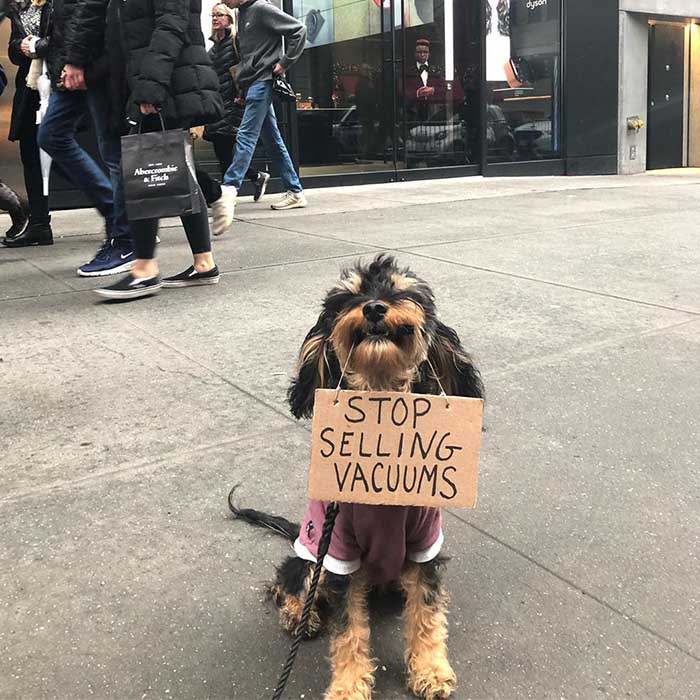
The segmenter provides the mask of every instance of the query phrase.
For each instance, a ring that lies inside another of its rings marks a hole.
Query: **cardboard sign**
[[[308,489],[309,497],[316,500],[393,505],[471,507],[475,505],[483,409],[483,400],[407,393],[321,390],[316,390],[312,434],[312,450]]]

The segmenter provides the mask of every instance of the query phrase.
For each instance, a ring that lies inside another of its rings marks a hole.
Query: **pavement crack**
[[[482,528],[472,523],[462,516],[450,509],[444,510],[457,520],[466,525],[486,538],[505,548],[512,553],[525,560],[572,589],[587,597],[617,616],[631,623],[641,630],[673,648],[696,662],[700,662],[700,656],[651,627],[639,619],[621,610],[594,593],[565,576],[544,564],[520,549]]]
[[[25,256],[22,260],[43,275],[47,277],[53,281],[58,283],[66,287],[71,291],[79,291],[71,285],[65,280],[61,278],[51,274],[40,267],[30,259]]]
[[[11,494],[0,498],[0,507],[20,501],[53,492],[105,481],[146,471],[151,471],[177,460],[186,459],[191,456],[233,445],[248,440],[268,436],[270,432],[266,430],[247,434],[203,446],[201,445],[173,450],[154,459],[146,458],[124,463],[115,467],[104,469],[78,477],[69,479],[60,479],[32,487],[18,490]],[[278,427],[277,431],[291,430],[292,426]]]
[[[190,355],[139,325],[129,318],[120,313],[110,306],[101,306],[105,311],[112,314],[133,328],[138,330],[143,334],[155,342],[163,346],[214,376],[243,395],[269,410],[282,417],[288,422],[296,426],[298,425],[297,420],[286,411],[282,410],[277,406],[269,403],[260,398],[258,394],[241,386],[221,373],[206,365]]]
[[[532,367],[540,367],[546,365],[550,362],[571,356],[583,354],[588,354],[592,351],[615,346],[631,341],[635,341],[644,337],[662,334],[682,327],[700,322],[700,318],[693,317],[673,324],[653,328],[638,332],[568,348],[563,351],[533,357],[517,363],[511,363],[507,369],[499,370],[488,374],[488,381],[499,380]]]
[[[427,260],[453,265],[457,267],[478,271],[550,286],[616,300],[633,304],[693,315],[700,317],[700,310],[674,307],[664,304],[656,303],[612,293],[558,282],[550,280],[477,265],[473,265],[439,257],[407,251],[407,254]]]

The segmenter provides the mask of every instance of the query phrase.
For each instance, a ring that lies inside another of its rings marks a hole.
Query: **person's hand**
[[[142,103],[139,105],[141,114],[146,115],[156,114],[158,111],[156,107],[152,104],[148,103]]]
[[[86,86],[84,72],[82,68],[69,64],[65,64],[62,74],[62,85],[68,90],[85,90]]]
[[[34,37],[30,35],[23,39],[20,45],[20,48],[23,54],[28,57],[33,58],[34,54],[31,51],[31,43]]]
[[[280,76],[284,75],[286,71],[284,67],[279,63],[277,63],[273,68],[273,73],[278,76]]]

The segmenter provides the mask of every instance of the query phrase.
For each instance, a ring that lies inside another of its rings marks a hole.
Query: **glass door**
[[[486,146],[488,163],[500,163],[516,161],[533,161],[561,157],[560,131],[561,113],[560,103],[561,63],[561,0],[483,0],[485,33],[486,125]]]
[[[396,139],[398,167],[407,169],[475,165],[480,164],[480,105],[481,25],[480,0],[394,0],[400,20],[396,22],[399,52],[395,79],[399,106],[399,134]]]
[[[393,127],[392,23],[387,21],[382,0],[291,0],[291,7],[285,8],[307,26],[307,44],[303,56],[293,69],[292,80],[297,96],[296,110],[299,160],[302,177],[321,175],[395,170]]]
[[[299,162],[302,177],[331,174],[389,172],[406,169],[479,164],[480,82],[480,0],[286,0],[285,9],[307,25],[307,47],[291,76],[297,96],[296,112]]]

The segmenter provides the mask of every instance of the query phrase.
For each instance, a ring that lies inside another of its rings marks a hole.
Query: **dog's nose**
[[[363,312],[364,316],[370,321],[375,323],[383,319],[388,310],[388,306],[384,303],[380,301],[371,301],[364,305]]]

